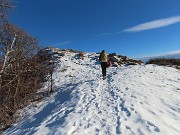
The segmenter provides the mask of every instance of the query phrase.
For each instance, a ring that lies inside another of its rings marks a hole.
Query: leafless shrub
[[[157,58],[155,59],[151,59],[145,64],[152,64],[165,65],[175,65],[180,66],[180,59],[170,58]]]
[[[84,59],[84,54],[85,53],[81,52],[79,54],[80,59]]]
[[[168,66],[174,67],[178,69],[179,69],[180,65],[180,59],[170,58],[154,58],[156,59],[151,59],[147,62],[145,63],[148,64],[155,64],[159,65]]]
[[[11,0],[0,0],[0,23],[8,23],[7,15],[9,10],[9,9],[13,7],[12,4]]]

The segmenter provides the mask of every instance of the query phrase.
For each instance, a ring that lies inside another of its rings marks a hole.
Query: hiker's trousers
[[[107,62],[101,62],[102,74],[104,78],[106,75]]]

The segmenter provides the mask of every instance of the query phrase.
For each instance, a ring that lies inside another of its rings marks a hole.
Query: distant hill
[[[180,52],[176,52],[178,53],[173,53],[162,55],[149,57],[139,58],[136,59],[141,60],[144,62],[146,62],[150,59],[159,58],[177,58],[175,59],[180,58]]]

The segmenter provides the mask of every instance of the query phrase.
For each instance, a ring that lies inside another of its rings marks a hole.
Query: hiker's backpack
[[[105,53],[101,53],[101,56],[100,61],[103,62],[107,62],[107,54]]]

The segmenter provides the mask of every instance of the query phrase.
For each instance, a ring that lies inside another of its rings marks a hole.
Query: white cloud
[[[58,44],[60,45],[66,45],[71,43],[73,42],[67,41],[66,42],[62,42]]]
[[[100,33],[96,35],[94,36],[97,37],[98,37],[110,35],[112,34],[108,32],[106,33]]]
[[[152,29],[159,28],[174,24],[180,22],[180,16],[174,16],[176,17],[171,17],[169,18],[156,20],[145,23],[139,25],[133,26],[135,27],[128,28],[122,31],[125,32],[135,32],[148,30]]]
[[[162,55],[173,55],[180,54],[180,50],[175,51],[169,52],[159,55],[161,56]]]
[[[139,58],[149,58],[158,57],[162,57],[165,56],[163,57],[176,55],[180,56],[180,50],[176,50],[176,51],[167,52],[161,53],[152,54],[140,56]]]
[[[73,43],[70,41],[66,41],[64,42],[60,42],[53,45],[54,46],[61,46]]]

